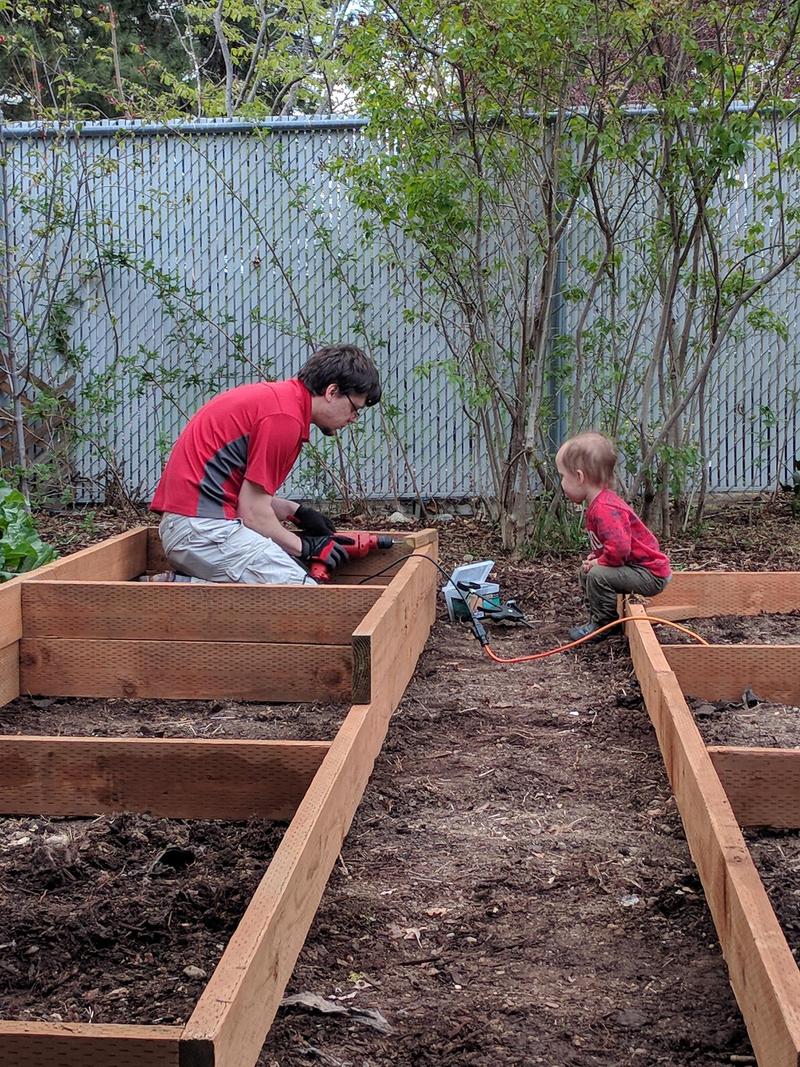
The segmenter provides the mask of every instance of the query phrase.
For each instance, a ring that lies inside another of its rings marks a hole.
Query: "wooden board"
[[[390,712],[385,701],[381,706],[353,707],[338,733],[318,775],[296,813],[272,861],[185,1028],[183,1040],[192,1051],[191,1067],[249,1067],[255,1062],[292,971],[380,747]]]
[[[153,640],[289,643],[348,645],[353,631],[380,596],[382,590],[365,587],[346,588],[224,584],[194,584],[115,582],[68,582],[42,581],[22,586],[22,618],[26,637],[112,638],[116,640]]]
[[[800,749],[709,747],[708,751],[740,826],[764,826],[795,829],[800,828]]]
[[[22,584],[20,579],[12,579],[0,586],[0,649],[18,641],[22,635],[22,623],[21,596]]]
[[[700,606],[695,603],[688,602],[663,605],[651,599],[647,604],[647,611],[650,616],[657,619],[663,619],[669,621],[678,621],[711,616],[708,614],[704,614]]]
[[[398,574],[405,558],[411,554],[426,547],[438,545],[438,536],[436,530],[427,530],[408,533],[393,531],[377,531],[404,542],[385,550],[378,550],[362,559],[355,560],[336,569],[333,580],[337,583],[350,582],[381,573],[381,576],[393,577]],[[348,531],[341,531],[345,536]]]
[[[371,704],[353,706],[332,743],[230,742],[68,738],[0,738],[0,759],[8,757],[0,776],[41,810],[62,787],[72,795],[54,799],[66,806],[123,801],[128,808],[141,800],[151,811],[154,801],[173,812],[178,804],[190,805],[193,817],[208,778],[236,782],[235,794],[212,804],[216,816],[222,804],[250,807],[249,797],[268,795],[274,771],[278,803],[294,802],[303,776],[314,774],[274,858],[186,1028],[74,1026],[69,1024],[0,1024],[0,1064],[27,1067],[247,1067],[255,1062],[380,748],[391,714],[415,667],[435,614],[436,573],[427,561],[408,562],[368,612],[372,622],[365,632],[381,655],[382,669],[370,672]],[[69,696],[69,685],[85,691],[84,676],[110,696],[234,695],[246,688],[242,699],[299,699],[275,694],[276,688],[321,685],[329,691],[351,690],[352,652],[351,646],[194,640],[106,640],[90,638],[24,637],[19,646],[27,685],[56,684],[56,692]],[[136,768],[136,761],[155,752],[162,766],[154,773],[150,760]],[[252,763],[256,752],[267,760],[267,770]],[[393,656],[388,659],[388,635],[394,632]],[[434,533],[427,540],[430,555],[436,554]],[[289,751],[291,765],[274,766]],[[72,603],[80,617],[80,598]],[[94,607],[95,624],[103,625]]]
[[[179,1049],[180,1027],[95,1024],[0,1022],[0,1063],[5,1067],[179,1067]]]
[[[147,532],[145,527],[139,527],[110,538],[37,569],[22,577],[25,582],[47,580],[95,580],[126,581],[143,572],[146,564]]]
[[[337,734],[319,772],[297,812],[267,872],[185,1029],[184,1038],[194,1067],[248,1067],[255,1062],[277,1008],[334,863],[381,746],[391,714],[409,680],[425,642],[435,610],[435,578],[422,601],[414,601],[419,591],[418,573],[435,570],[423,561],[410,561],[408,579],[403,581],[404,570],[381,599],[387,621],[396,616],[399,625],[415,604],[418,624],[407,628],[402,643],[396,630],[393,670],[373,678],[373,702],[365,706],[355,705]],[[435,553],[435,542],[428,547]]]
[[[393,573],[389,573],[385,575],[374,576],[370,575],[359,575],[355,573],[350,573],[345,577],[341,576],[338,578],[334,577],[329,584],[334,587],[355,588],[361,588],[368,587],[381,589],[386,587],[390,584],[392,579],[398,572],[399,568],[393,568]]]
[[[84,816],[137,811],[167,818],[198,819],[246,819],[252,816],[274,820],[288,820],[297,808],[330,746],[327,742],[99,738],[0,736],[0,812],[13,815]]]
[[[139,528],[106,540],[98,544],[11,579],[0,587],[0,648],[19,640],[22,635],[22,619],[21,596],[23,587],[30,583],[55,579],[92,579],[105,578],[119,580],[127,580],[136,574],[146,556],[146,532]]]
[[[731,984],[740,1007],[759,1063],[766,1067],[797,1067],[800,1057],[800,974],[775,916],[743,838],[732,809],[676,678],[651,665],[644,642],[630,644],[637,675],[643,683],[647,709],[656,731],[670,782],[682,817],[689,847],[700,876],[728,967]],[[639,605],[629,605],[630,614],[644,613]]]
[[[23,639],[20,643],[20,690],[25,693],[47,695],[132,698],[205,699],[217,698],[280,702],[303,701],[346,701],[352,691],[352,652],[349,646],[228,642],[60,640],[55,638]]]
[[[19,641],[0,649],[0,706],[5,704],[17,698],[20,694],[19,677]]]
[[[695,572],[676,572],[664,591],[657,596],[647,600],[648,610],[672,619],[709,617],[721,615],[751,615],[765,612],[776,613],[789,612],[800,608],[800,572],[762,572],[699,571]]]
[[[148,573],[158,573],[170,570],[171,565],[164,554],[157,526],[152,526],[147,528],[147,546],[145,566],[144,570]]]
[[[407,683],[399,681],[406,675],[406,665],[402,662],[418,644],[417,632],[427,634],[434,621],[438,571],[427,561],[436,559],[437,545],[432,543],[414,551],[428,559],[411,558],[353,633],[353,700],[359,704],[375,700],[376,688],[389,687],[392,699],[398,701]]]
[[[738,700],[748,688],[761,699],[792,705],[800,704],[800,645],[771,646],[767,645],[664,645],[664,655],[685,693],[706,700]]]

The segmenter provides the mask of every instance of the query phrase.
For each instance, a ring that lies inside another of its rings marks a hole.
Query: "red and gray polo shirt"
[[[284,482],[309,436],[311,416],[311,394],[297,378],[277,382],[245,385],[227,391],[210,400],[195,413],[176,441],[154,495],[150,510],[196,517],[233,519],[237,517],[239,491],[245,478],[273,495]]]

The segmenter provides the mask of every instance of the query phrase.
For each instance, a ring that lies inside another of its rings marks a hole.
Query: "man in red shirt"
[[[363,408],[377,403],[382,394],[377,371],[371,360],[355,345],[338,345],[319,349],[292,379],[240,386],[216,396],[195,413],[176,441],[154,495],[150,509],[163,514],[159,529],[163,549],[176,574],[155,576],[155,580],[314,584],[303,564],[321,562],[331,569],[347,559],[346,538],[336,538],[333,522],[318,511],[276,495],[309,437],[311,424],[329,436],[356,420]],[[295,533],[283,524],[289,519],[300,529]]]
[[[590,616],[589,621],[568,631],[571,640],[602,638],[616,631],[608,630],[596,634],[601,628],[617,619],[617,595],[628,593],[654,596],[663,591],[671,576],[670,564],[655,536],[630,506],[609,488],[615,476],[617,449],[613,442],[602,434],[593,431],[580,434],[566,441],[557,452],[556,463],[564,493],[573,503],[586,503],[585,525],[590,541],[590,553],[581,563],[580,579]]]

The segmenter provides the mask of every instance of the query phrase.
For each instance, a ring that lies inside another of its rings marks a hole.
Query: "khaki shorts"
[[[300,564],[272,540],[247,527],[238,519],[231,520],[193,517],[164,513],[159,528],[160,538],[165,555],[175,570],[206,582],[261,584],[317,584]]]

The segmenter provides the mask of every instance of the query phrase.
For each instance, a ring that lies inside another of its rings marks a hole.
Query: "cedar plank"
[[[247,819],[252,816],[274,820],[287,820],[293,815],[329,748],[328,742],[309,742],[191,739],[146,739],[8,736],[0,738],[0,812],[7,815],[88,816],[121,812],[139,812],[172,819]]]
[[[349,646],[231,642],[135,641],[44,639],[23,639],[20,645],[20,690],[25,693],[46,695],[133,698],[196,699],[221,698],[262,701],[344,701],[352,690],[352,652]]]

